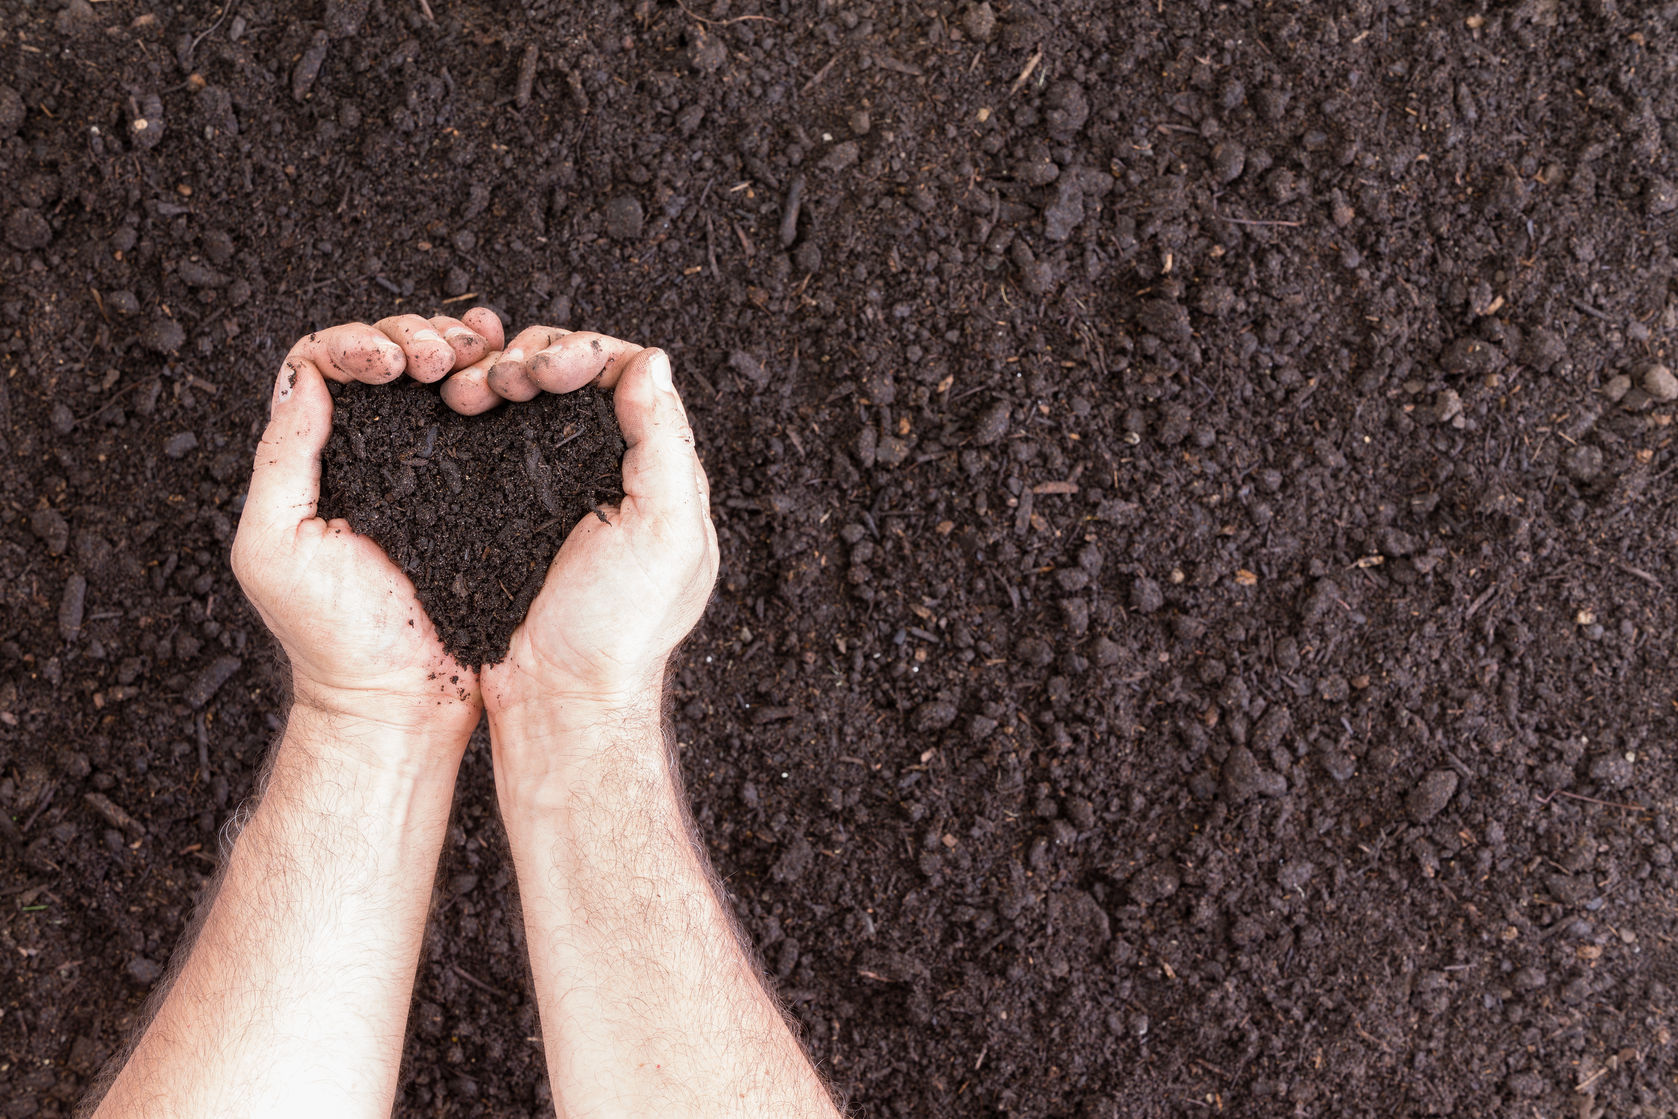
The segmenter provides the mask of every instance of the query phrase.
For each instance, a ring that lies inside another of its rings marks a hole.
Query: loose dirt
[[[336,393],[332,437],[323,459],[320,516],[346,518],[354,529],[373,538],[411,579],[447,650],[463,664],[474,667],[502,659],[512,632],[541,587],[547,568],[561,542],[584,515],[606,516],[600,506],[620,500],[623,441],[607,394],[588,389],[560,396],[543,394],[523,407],[501,409],[480,417],[457,416],[442,403],[436,388],[405,380],[389,386],[349,385]]]
[[[322,324],[490,303],[509,321],[599,329],[670,350],[712,482],[724,568],[715,601],[673,675],[675,725],[698,826],[738,916],[822,1068],[860,1116],[1669,1115],[1678,1106],[1673,1045],[1677,526],[1671,368],[1678,317],[1678,7],[1654,3],[992,3],[331,0],[322,7],[242,0],[223,10],[77,1],[16,6],[0,37],[0,1111],[61,1116],[129,1032],[191,914],[283,714],[283,677],[226,564],[269,385],[292,339]],[[467,755],[419,979],[399,1115],[526,1115],[548,1106],[509,865],[482,741]],[[538,495],[504,515],[534,521]]]

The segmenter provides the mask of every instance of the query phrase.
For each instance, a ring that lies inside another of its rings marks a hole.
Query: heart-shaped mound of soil
[[[592,388],[503,406],[483,416],[462,417],[443,405],[436,388],[405,379],[387,386],[336,385],[333,431],[324,454],[319,516],[346,518],[356,530],[373,538],[412,580],[448,651],[469,668],[502,659],[561,542],[582,517],[621,498],[621,461],[625,446],[608,395]]]

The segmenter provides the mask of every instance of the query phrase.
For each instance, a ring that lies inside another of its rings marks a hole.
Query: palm
[[[715,570],[688,555],[705,542],[646,512],[631,495],[605,522],[591,514],[578,524],[564,542],[529,613],[513,635],[506,659],[483,670],[486,693],[493,706],[511,702],[527,680],[562,678],[573,682],[580,691],[595,695],[637,690],[655,682],[674,643],[669,634],[684,635],[702,611]]]
[[[286,573],[262,589],[261,602],[284,602],[285,611],[263,611],[265,620],[291,654],[301,688],[316,680],[329,680],[345,691],[370,695],[430,695],[450,707],[469,704],[476,683],[474,674],[445,653],[432,621],[419,604],[413,585],[370,538],[353,533],[345,523],[310,519],[299,524],[291,561],[267,570]]]
[[[462,678],[454,683],[470,684],[470,670],[461,668],[443,650],[443,644],[407,577],[372,540],[317,520],[301,527],[299,535],[313,535],[311,556],[297,591],[319,626],[331,626],[335,643],[309,646],[331,656],[336,677],[370,689],[407,685],[430,678],[445,663]]]

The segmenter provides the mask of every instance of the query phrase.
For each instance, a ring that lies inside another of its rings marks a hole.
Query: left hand
[[[445,653],[432,621],[418,601],[413,584],[372,540],[355,532],[346,520],[317,517],[322,451],[330,435],[333,404],[325,379],[386,383],[406,371],[418,380],[435,381],[502,348],[502,329],[493,312],[475,308],[458,323],[447,319],[447,339],[417,315],[384,320],[378,328],[357,322],[313,333],[293,347],[281,368],[272,397],[271,420],[261,442],[232,553],[232,567],[248,597],[284,649],[293,669],[294,703],[332,718],[355,720],[428,743],[433,753],[458,757],[480,716],[481,698],[476,674]]]

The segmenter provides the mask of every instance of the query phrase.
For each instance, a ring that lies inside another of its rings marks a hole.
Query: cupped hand
[[[586,515],[563,543],[524,621],[513,634],[506,658],[482,670],[483,695],[492,725],[517,713],[542,713],[553,721],[658,718],[663,675],[668,658],[702,615],[718,571],[718,545],[709,510],[708,486],[685,411],[672,383],[670,359],[662,350],[638,348],[603,336],[556,332],[549,342],[520,356],[534,385],[560,392],[591,383],[615,388],[614,407],[625,441],[622,504]]]
[[[480,714],[481,698],[476,675],[447,655],[409,580],[371,539],[357,534],[345,520],[317,517],[322,451],[330,435],[333,405],[326,379],[381,384],[406,374],[433,382],[502,348],[502,327],[493,312],[477,307],[460,320],[398,316],[373,325],[354,323],[318,331],[299,341],[284,360],[273,390],[270,421],[260,445],[232,553],[232,566],[242,588],[288,655],[293,674],[294,702],[332,717],[363,721],[436,741],[441,749],[462,749]]]

